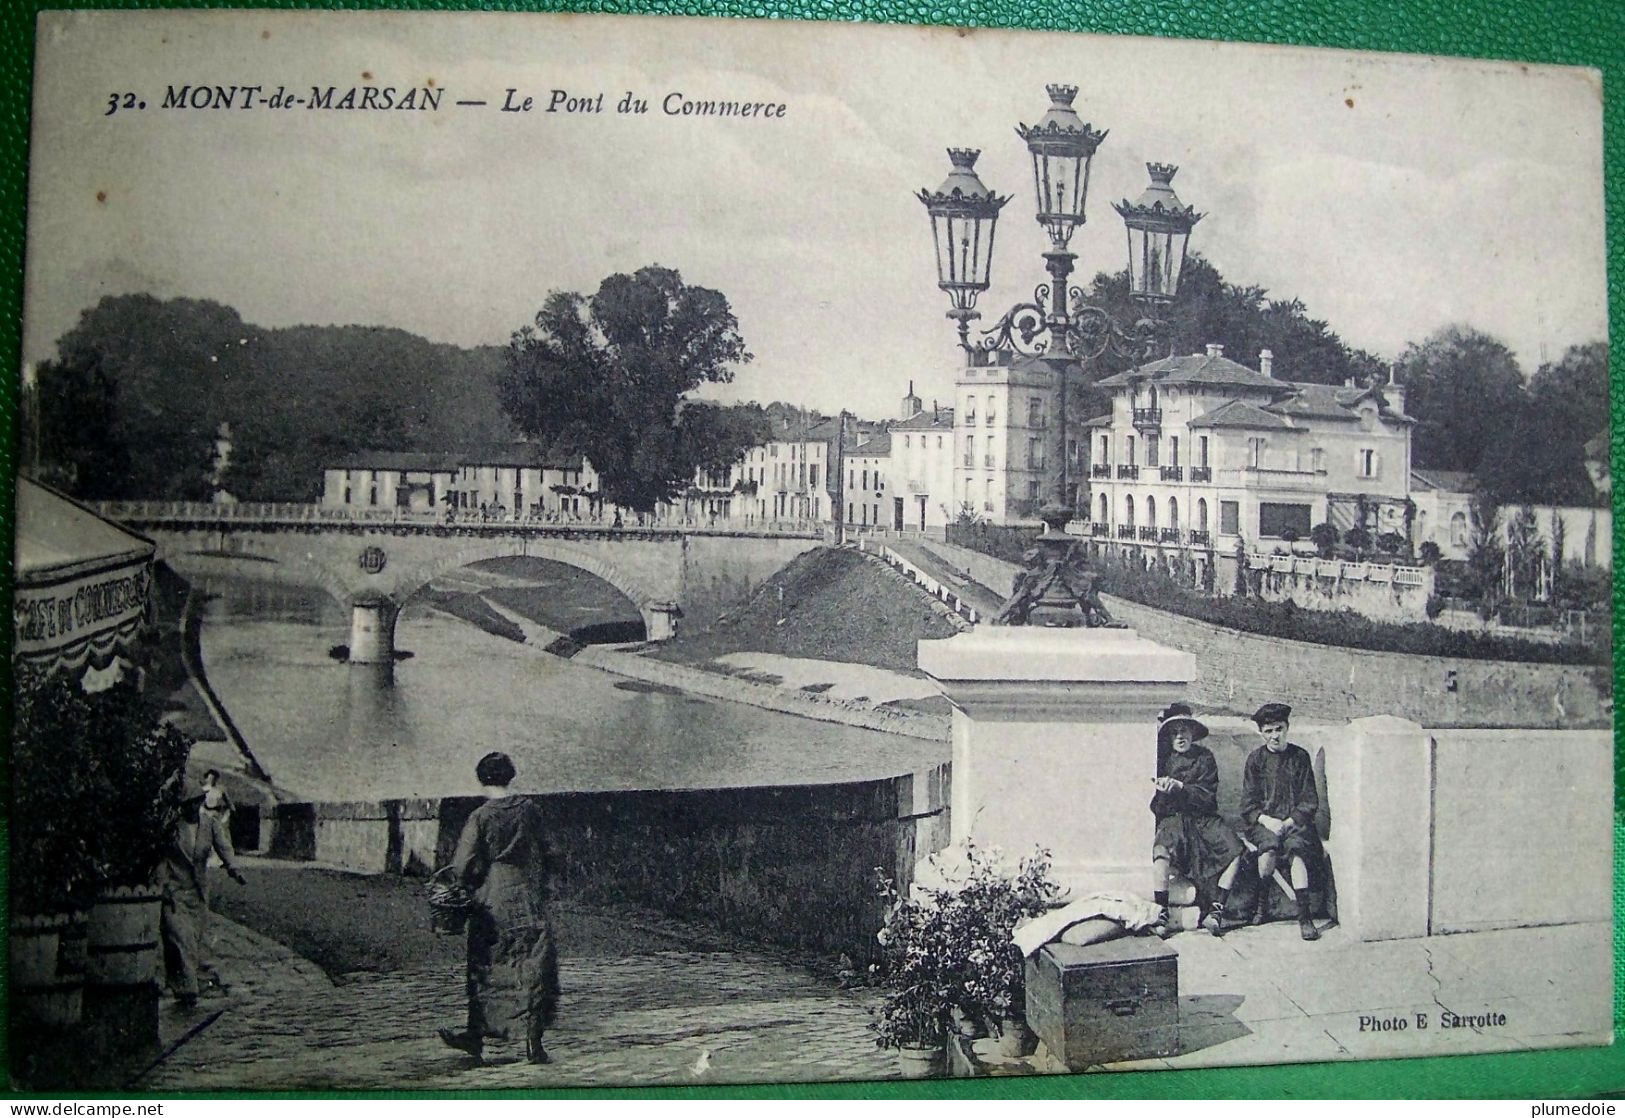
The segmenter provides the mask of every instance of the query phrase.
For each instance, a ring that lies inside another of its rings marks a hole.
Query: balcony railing
[[[1104,523],[1096,522],[1091,525],[1091,535],[1095,537],[1105,537],[1109,535],[1109,526]]]
[[[1149,526],[1141,526],[1138,530],[1138,536],[1140,540],[1149,541],[1155,541],[1159,532],[1156,528]]]
[[[988,469],[992,469],[995,468],[996,458],[994,454],[985,454],[983,459],[984,467]]]
[[[1183,472],[1183,468],[1176,465],[1170,466],[1162,466],[1160,469],[1160,476],[1163,481],[1178,481],[1182,480]]]
[[[1127,525],[1119,525],[1117,535],[1121,539],[1131,539],[1135,538],[1136,530],[1134,525],[1131,524]]]
[[[1190,470],[1190,481],[1194,483],[1203,482],[1211,483],[1212,479],[1212,471],[1211,467],[1205,466],[1193,466]]]
[[[1133,408],[1133,424],[1138,427],[1155,427],[1160,426],[1163,417],[1161,408]]]
[[[1095,464],[1091,466],[1090,473],[1091,478],[1098,479],[1109,479],[1112,475],[1112,467],[1108,464]]]
[[[1211,537],[1209,532],[1204,530],[1193,530],[1189,532],[1189,541],[1192,545],[1199,546],[1211,546]]]
[[[1118,479],[1138,480],[1139,469],[1137,465],[1129,465],[1121,464],[1117,466],[1116,475]]]
[[[995,413],[990,412],[985,415],[985,422],[986,426],[996,426],[997,417]]]
[[[973,468],[975,464],[974,456],[968,454],[963,457],[963,468]]]
[[[1181,536],[1181,531],[1177,528],[1163,528],[1159,530],[1158,537],[1160,541],[1166,542],[1179,543]]]

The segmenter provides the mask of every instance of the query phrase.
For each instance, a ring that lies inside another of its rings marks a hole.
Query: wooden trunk
[[[1174,1055],[1178,1050],[1178,955],[1159,940],[1137,936],[1081,947],[1058,943],[1047,944],[1026,963],[1026,1013],[1029,1024],[1052,1054],[1074,1072],[1107,1063]]]

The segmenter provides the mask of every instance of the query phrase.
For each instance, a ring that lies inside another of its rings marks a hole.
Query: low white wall
[[[1435,933],[1588,921],[1612,919],[1613,748],[1611,735],[1605,731],[1435,730],[1433,929]]]

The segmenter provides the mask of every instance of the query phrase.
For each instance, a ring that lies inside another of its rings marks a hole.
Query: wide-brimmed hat
[[[1199,741],[1208,736],[1209,730],[1201,721],[1194,717],[1192,709],[1189,705],[1182,703],[1173,703],[1160,713],[1158,728],[1159,739],[1171,734],[1179,725],[1186,725],[1191,731],[1193,741]]]
[[[1270,723],[1279,722],[1289,722],[1292,709],[1289,705],[1277,702],[1263,704],[1251,717],[1256,725],[1260,727]]]

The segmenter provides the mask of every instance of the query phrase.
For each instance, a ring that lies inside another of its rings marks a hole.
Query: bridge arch
[[[630,601],[642,613],[661,602],[654,590],[622,568],[584,548],[549,540],[498,538],[470,541],[464,546],[413,566],[399,576],[390,596],[400,607],[437,577],[484,560],[520,556],[553,561],[583,570],[607,582]]]

